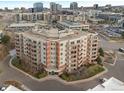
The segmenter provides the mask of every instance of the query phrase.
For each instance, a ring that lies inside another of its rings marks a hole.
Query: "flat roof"
[[[117,15],[122,15],[122,13],[118,13],[110,12],[102,12],[99,14],[106,14]]]
[[[35,31],[22,32],[22,34],[26,37],[27,37],[37,40],[42,40],[40,39],[45,40],[49,39],[54,40],[60,40],[58,39],[62,40],[66,40],[67,38],[67,40],[81,37],[82,36],[84,36],[91,33],[87,32],[74,30],[68,30],[70,29],[66,30],[62,30],[60,31],[56,29],[52,29],[50,30],[46,31],[48,30],[44,30],[40,32],[40,29],[39,32]]]
[[[9,26],[10,27],[24,27],[31,26],[35,26],[37,24],[35,23],[14,23]]]
[[[69,27],[81,27],[87,24],[83,24],[76,22],[67,21],[63,21],[61,22],[57,22],[60,24],[65,25]]]
[[[113,77],[111,77],[111,78],[107,80],[102,84],[97,85],[97,86],[92,89],[89,89],[89,91],[122,91],[123,90],[124,92],[124,82],[121,81]]]
[[[10,85],[4,90],[7,91],[23,91],[19,89],[14,86]]]

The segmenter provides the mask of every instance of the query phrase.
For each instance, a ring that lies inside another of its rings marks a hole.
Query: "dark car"
[[[119,51],[124,53],[124,48],[119,48]]]

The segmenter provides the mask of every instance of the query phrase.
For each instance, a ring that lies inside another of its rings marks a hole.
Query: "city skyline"
[[[38,2],[42,2],[44,7],[50,8],[48,7],[50,7],[49,3],[51,2],[55,2],[62,5],[62,7],[66,8],[69,7],[71,2],[74,2],[74,0],[69,1],[71,0],[57,0],[59,1],[55,0],[50,0],[52,1],[48,0],[50,1],[46,0],[45,2],[45,0],[39,1],[41,0],[32,1],[34,0],[26,1],[19,0],[17,1],[13,1],[9,0],[7,1],[0,1],[0,8],[5,9],[3,8],[7,7],[11,9],[18,7],[20,8],[21,7],[29,8],[33,7],[33,3]],[[84,1],[76,0],[76,2],[77,2],[79,7],[82,6],[86,6],[84,7],[89,6],[93,6],[93,4],[99,4],[99,6],[105,6],[106,4],[110,4],[114,6],[123,5],[124,3],[123,4],[122,0],[113,0],[115,1],[109,0],[101,0],[103,1],[98,0],[94,0],[90,1],[91,0]]]

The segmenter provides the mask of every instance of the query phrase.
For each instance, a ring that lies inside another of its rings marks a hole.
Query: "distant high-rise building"
[[[111,7],[111,4],[108,4],[104,7],[107,9],[111,9],[112,5]]]
[[[5,11],[9,11],[8,7],[5,7],[4,9]]]
[[[20,12],[20,10],[17,6],[17,8],[14,8],[13,12],[17,12],[16,13]]]
[[[35,12],[34,11],[34,8],[30,8],[27,10],[31,13]]]
[[[58,4],[56,4],[56,10],[60,11],[62,9],[62,5]]]
[[[94,9],[98,9],[98,4],[95,4],[93,5]]]
[[[25,7],[21,7],[21,12],[26,12],[27,11]]]
[[[50,10],[53,11],[60,11],[62,9],[62,5],[54,3],[55,2],[51,2],[50,5]]]
[[[33,4],[34,12],[42,12],[43,10],[43,3],[39,2]]]
[[[75,10],[78,9],[78,3],[77,2],[74,2],[70,3],[70,8],[71,10]]]
[[[56,3],[52,2],[50,4],[50,10],[53,11],[56,9]]]

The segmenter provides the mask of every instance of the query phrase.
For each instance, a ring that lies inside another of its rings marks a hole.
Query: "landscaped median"
[[[84,70],[83,68],[83,71],[76,73],[71,74],[65,73],[64,72],[61,76],[60,74],[60,78],[62,78],[64,80],[69,81],[67,82],[79,80],[87,79],[96,75],[106,70],[105,69],[103,66],[96,64],[95,65],[91,65],[87,67],[86,66]]]
[[[13,66],[22,71],[38,79],[39,79],[43,78],[47,76],[47,72],[45,71],[40,71],[36,73],[33,73],[26,69],[25,70],[25,66],[23,66],[20,59],[16,57],[14,57],[13,59],[12,57],[11,63]]]

